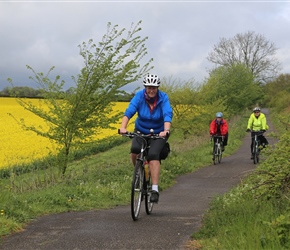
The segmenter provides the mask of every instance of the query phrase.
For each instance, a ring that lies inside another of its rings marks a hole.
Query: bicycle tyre
[[[131,188],[131,215],[133,220],[135,221],[138,219],[141,207],[142,198],[143,194],[143,186],[144,174],[144,170],[142,166],[142,162],[137,160],[134,170],[133,178]]]
[[[253,160],[254,164],[256,164],[260,161],[259,160],[258,151],[257,153],[258,149],[257,143],[258,142],[254,141],[253,152]]]
[[[145,209],[147,214],[150,215],[152,212],[154,203],[152,202],[150,202],[151,193],[152,189],[152,183],[151,178],[149,175],[149,180],[147,182],[145,192]]]

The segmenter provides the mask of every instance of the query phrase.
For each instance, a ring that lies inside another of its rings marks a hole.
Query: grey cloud
[[[146,44],[148,51],[148,58],[154,57],[154,72],[163,77],[174,77],[186,80],[193,78],[201,82],[208,74],[207,69],[213,66],[205,58],[221,37],[231,38],[238,33],[242,33],[250,30],[262,34],[279,48],[277,57],[283,66],[283,73],[290,73],[289,40],[290,36],[288,31],[290,20],[289,15],[290,3],[274,2],[226,2],[140,2],[109,2],[44,2],[28,2],[18,3],[0,2],[0,50],[1,54],[0,67],[0,88],[8,85],[6,79],[9,77],[13,79],[16,85],[34,85],[27,77],[31,74],[26,68],[26,63],[39,72],[47,72],[51,66],[56,66],[54,72],[66,80],[68,85],[72,85],[71,76],[77,76],[82,66],[82,59],[79,55],[78,45],[91,38],[98,42],[106,31],[106,26],[109,21],[122,27],[129,28],[132,22],[136,23],[142,19],[142,36],[149,36]],[[139,86],[137,84],[129,86]]]

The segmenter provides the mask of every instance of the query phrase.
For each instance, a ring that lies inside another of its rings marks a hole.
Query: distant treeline
[[[11,88],[7,87],[5,88],[1,91],[0,92],[0,97],[13,97],[15,96],[10,93],[17,93],[18,98],[19,97],[28,98],[43,98],[43,97],[40,90],[36,89],[26,86],[20,86]],[[114,101],[123,102],[129,102],[132,98],[134,95],[134,93],[128,93],[124,91],[122,91],[117,95],[116,96],[116,100]],[[69,89],[65,92],[69,94],[71,91],[71,89]]]

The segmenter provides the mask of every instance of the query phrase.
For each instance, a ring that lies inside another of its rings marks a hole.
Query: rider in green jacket
[[[253,112],[248,120],[247,131],[248,132],[252,131],[251,136],[252,139],[251,144],[251,153],[252,155],[252,149],[254,138],[254,132],[260,131],[263,132],[267,132],[265,131],[269,128],[267,124],[266,117],[262,112],[261,114],[261,110],[259,107],[255,107],[253,110]],[[262,134],[258,136],[258,138],[263,146],[264,148],[268,143],[268,142],[264,135]],[[253,156],[251,155],[251,160]]]

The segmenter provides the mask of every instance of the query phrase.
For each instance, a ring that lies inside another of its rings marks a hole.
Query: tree
[[[238,34],[232,38],[228,39],[224,38],[221,38],[219,43],[213,47],[213,51],[209,53],[208,60],[213,63],[219,66],[227,66],[235,64],[240,63],[244,64],[250,69],[254,76],[256,81],[260,83],[265,83],[273,79],[277,75],[280,68],[280,64],[274,56],[277,50],[274,44],[269,42],[264,36],[257,34],[256,35],[253,31],[249,31],[243,34]]]
[[[290,74],[282,74],[273,81],[266,84],[263,88],[265,92],[265,102],[270,107],[274,107],[276,111],[280,111],[287,107],[289,107],[290,89]]]
[[[140,30],[141,20],[135,27],[133,23],[125,38],[124,35],[125,28],[119,30],[117,25],[113,26],[109,22],[107,26],[107,32],[97,46],[92,39],[79,45],[81,55],[84,61],[84,67],[76,78],[72,76],[75,86],[67,92],[63,90],[65,82],[57,75],[53,81],[48,76],[54,68],[53,66],[46,75],[42,73],[36,73],[30,65],[26,67],[33,72],[34,76],[29,78],[40,86],[41,94],[44,98],[43,101],[46,105],[35,106],[25,99],[19,99],[19,103],[26,109],[45,120],[47,124],[47,129],[32,125],[28,125],[22,120],[22,124],[25,128],[54,141],[60,146],[59,151],[60,169],[62,174],[65,174],[71,149],[79,147],[90,140],[91,136],[99,133],[100,129],[105,128],[111,128],[110,124],[114,124],[120,117],[119,113],[112,114],[113,101],[120,88],[129,83],[134,82],[150,70],[151,59],[141,67],[141,61],[147,53],[145,43],[148,37],[142,38],[137,34]],[[11,79],[7,79],[12,83]]]
[[[173,120],[172,127],[173,132],[177,130],[181,132],[185,140],[190,134],[199,134],[204,129],[203,125],[207,126],[207,123],[203,121],[209,118],[204,114],[208,113],[204,106],[200,106],[200,100],[198,97],[198,88],[193,78],[186,81],[181,81],[177,79],[174,80],[171,78],[163,81],[160,88],[168,94],[170,101],[174,114]]]
[[[33,98],[40,97],[39,94],[39,90],[36,90],[30,87],[24,86],[23,87],[19,86],[20,87],[14,87],[12,90],[8,87],[4,88],[0,93],[1,96],[10,96],[11,91],[12,92],[17,93],[18,96],[25,97]]]
[[[200,95],[203,96],[203,103],[216,103],[221,102],[224,106],[226,111],[231,114],[235,114],[240,112],[249,107],[254,103],[258,102],[263,98],[261,88],[258,84],[254,82],[253,76],[251,72],[245,65],[241,64],[235,64],[231,66],[222,66],[215,69],[211,72],[207,84],[202,87],[200,91]]]

